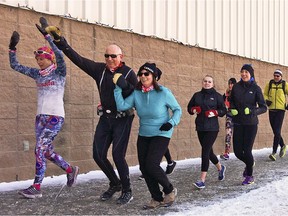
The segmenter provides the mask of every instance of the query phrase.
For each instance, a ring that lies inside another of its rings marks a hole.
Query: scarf
[[[46,76],[50,74],[50,73],[56,69],[56,65],[55,64],[51,64],[50,66],[44,69],[39,71],[40,75],[42,76]]]

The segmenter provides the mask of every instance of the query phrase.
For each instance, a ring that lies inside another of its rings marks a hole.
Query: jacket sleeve
[[[127,88],[123,89],[122,90],[122,94],[124,98],[128,97],[134,90],[135,87],[138,81],[137,77],[134,71],[131,68],[131,70],[126,78],[127,84]]]
[[[118,112],[119,111],[125,111],[130,109],[134,107],[135,107],[134,100],[134,91],[131,95],[124,99],[122,95],[122,89],[118,86],[116,84],[116,88],[114,90],[114,96]]]
[[[187,106],[187,112],[191,115],[195,114],[194,113],[193,114],[191,110],[194,105],[195,107],[195,93],[190,100]]]
[[[263,94],[261,89],[258,85],[257,87],[256,94],[256,101],[258,105],[258,107],[256,107],[255,114],[258,115],[265,113],[267,110],[267,106],[265,102]]]
[[[66,64],[64,60],[64,56],[61,50],[59,50],[57,46],[53,43],[53,39],[52,38],[48,33],[45,37],[46,41],[47,40],[55,54],[57,66],[57,68],[55,72],[56,73],[60,74],[62,76],[66,76]]]
[[[167,89],[166,96],[167,105],[172,111],[172,115],[169,121],[168,122],[173,126],[179,125],[182,114],[182,110],[181,107],[177,101],[175,97],[170,90]]]
[[[223,117],[227,112],[227,109],[224,102],[223,97],[219,94],[217,92],[217,109],[218,115],[219,117]]]
[[[78,54],[75,50],[74,51],[70,45],[69,45],[64,37],[61,37],[61,38],[60,42],[53,41],[58,48],[63,51],[64,54],[76,65],[85,72],[92,77],[95,77],[95,65],[97,68],[97,63]],[[98,64],[102,64],[100,63],[98,63]]]
[[[10,49],[9,54],[10,67],[14,70],[21,73],[34,79],[36,79],[39,74],[39,69],[35,68],[31,68],[20,64],[17,59],[16,52],[17,51],[11,50]]]
[[[269,100],[269,84],[268,82],[265,86],[264,91],[264,100]]]

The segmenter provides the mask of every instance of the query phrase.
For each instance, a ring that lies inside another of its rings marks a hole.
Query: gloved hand
[[[251,114],[251,111],[247,106],[244,110],[245,115],[247,115]]]
[[[41,25],[40,27],[38,24],[35,24],[37,28],[40,32],[41,33],[42,33],[44,37],[49,33],[45,30],[46,26],[47,28],[48,26],[47,20],[43,17],[40,17],[39,21]]]
[[[213,117],[217,117],[218,115],[218,111],[216,110],[207,110],[209,111],[205,111],[205,116],[209,118]]]
[[[45,31],[53,37],[56,42],[59,42],[61,38],[61,32],[59,28],[55,26],[47,26],[45,29]]]
[[[16,50],[16,46],[18,43],[20,39],[20,36],[18,32],[16,31],[15,30],[12,34],[11,38],[10,39],[9,49],[12,50],[16,51],[14,50]]]
[[[191,112],[194,114],[198,114],[201,113],[201,107],[199,106],[194,106],[191,108]]]
[[[234,116],[238,115],[238,110],[236,109],[230,109],[231,114]]]
[[[168,122],[166,123],[165,123],[158,129],[161,131],[168,131],[172,128],[172,124]]]
[[[272,101],[268,100],[265,100],[265,101],[268,107],[269,106],[272,104]]]
[[[115,73],[113,77],[113,82],[114,84],[119,86],[121,89],[125,89],[127,86],[127,82],[124,77],[121,73]]]

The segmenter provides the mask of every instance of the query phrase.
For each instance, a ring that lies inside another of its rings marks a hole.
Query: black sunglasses
[[[140,78],[143,74],[145,76],[149,76],[150,73],[148,72],[140,73],[140,72],[137,74]]]
[[[274,75],[274,77],[280,77],[280,75]]]
[[[105,58],[110,58],[108,57],[115,58],[119,55],[122,55],[120,54],[104,54]]]

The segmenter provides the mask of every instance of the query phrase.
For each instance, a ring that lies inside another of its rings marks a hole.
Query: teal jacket
[[[114,95],[118,111],[122,111],[130,109],[134,107],[136,109],[139,120],[140,125],[139,130],[139,135],[147,137],[160,136],[171,138],[173,131],[174,126],[178,125],[182,114],[182,110],[176,99],[170,90],[166,87],[160,86],[161,91],[152,90],[145,93],[140,90],[135,90],[131,95],[124,99],[122,95],[122,89],[119,87],[117,85],[114,91]],[[173,127],[168,131],[160,131],[159,128],[166,122],[171,123]],[[169,108],[172,112],[170,115]]]

